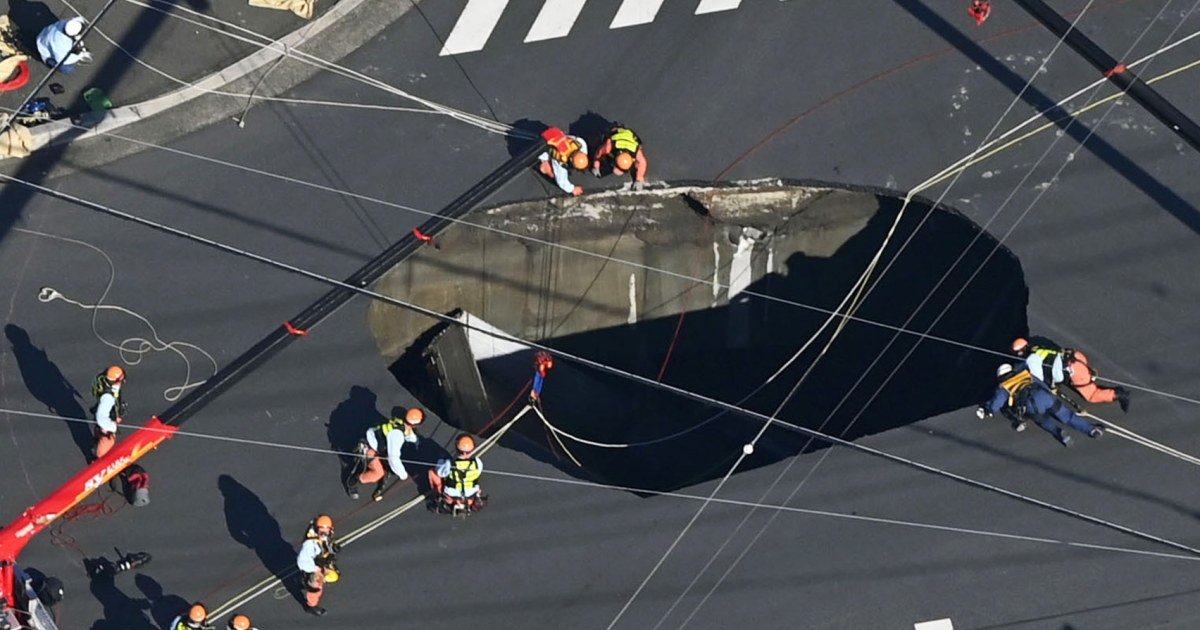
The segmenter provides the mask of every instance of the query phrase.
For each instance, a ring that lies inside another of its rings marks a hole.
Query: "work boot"
[[[1070,447],[1072,440],[1070,436],[1063,433],[1061,433],[1056,436],[1059,442],[1065,447]]]
[[[383,481],[380,481],[376,486],[372,493],[372,500],[375,502],[380,502],[383,498],[385,487]]]
[[[353,500],[357,500],[361,497],[358,491],[357,483],[352,485],[348,485],[346,489],[348,496]]]
[[[1026,428],[1027,423],[1024,421],[1016,421],[1012,423],[1012,429],[1016,432],[1023,432]]]
[[[309,606],[305,605],[304,610],[309,614],[316,616],[322,616],[326,613],[326,609],[322,607],[318,606]]]
[[[1088,433],[1089,437],[1094,438],[1098,438],[1102,436],[1105,432],[1103,427],[1097,425],[1092,428]]]
[[[1130,391],[1123,387],[1115,387],[1117,402],[1118,400],[1119,405],[1123,412],[1128,412],[1130,404]]]

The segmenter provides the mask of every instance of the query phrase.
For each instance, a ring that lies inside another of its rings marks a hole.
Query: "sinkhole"
[[[451,325],[381,302],[372,303],[367,316],[374,339],[400,382],[451,425],[474,432],[491,432],[524,405],[524,391],[533,374],[533,349],[479,332],[495,329],[657,381],[743,406],[787,421],[851,440],[899,427],[982,400],[992,390],[995,361],[968,346],[1002,349],[1026,328],[1027,286],[1015,255],[958,211],[917,198],[901,214],[902,198],[891,191],[827,184],[775,180],[711,185],[674,184],[642,192],[612,191],[580,197],[518,202],[475,211],[440,235],[440,249],[429,247],[392,269],[374,289],[469,322],[471,327]],[[760,420],[719,410],[652,387],[558,358],[543,390],[543,409],[550,424],[577,437],[622,448],[597,447],[553,433],[532,413],[517,423],[502,443],[578,476],[660,492],[722,477],[762,425]],[[771,426],[739,469],[747,469],[827,446],[788,429]],[[852,318],[821,328],[879,251],[894,226]],[[891,343],[898,326],[957,343],[902,333]],[[817,356],[840,325],[841,331],[824,356]]]

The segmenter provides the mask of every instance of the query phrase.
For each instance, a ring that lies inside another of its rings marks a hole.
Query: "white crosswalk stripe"
[[[577,19],[584,6],[586,0],[545,0],[541,10],[538,15],[524,41],[526,43],[564,37],[568,35],[572,26]]]
[[[623,0],[609,28],[613,29],[651,23],[654,19],[665,0]]]
[[[482,50],[508,4],[509,0],[469,0],[453,29],[445,41],[440,56],[452,55]]]
[[[718,12],[737,9],[742,0],[701,0],[695,12],[696,15]]]
[[[445,56],[479,51],[484,48],[509,4],[509,0],[467,0],[465,7],[444,42],[440,55]],[[540,9],[524,39],[525,43],[536,42],[567,37],[579,19],[588,0],[543,0]],[[621,0],[618,6],[613,0],[602,0],[603,7],[617,6],[608,28],[617,29],[653,23],[667,0]],[[671,0],[678,3],[695,3],[695,15],[732,11],[741,7],[743,0]]]

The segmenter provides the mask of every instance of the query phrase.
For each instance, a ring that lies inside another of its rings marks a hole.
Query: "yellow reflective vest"
[[[482,472],[474,457],[469,459],[457,459],[452,462],[449,476],[447,478],[448,486],[456,488],[461,493],[465,496],[475,487]]]
[[[615,128],[610,136],[615,151],[625,151],[635,156],[640,146],[640,139],[632,130],[622,127]]]

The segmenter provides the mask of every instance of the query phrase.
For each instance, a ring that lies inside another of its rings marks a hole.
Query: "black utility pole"
[[[1101,72],[1108,79],[1166,125],[1194,149],[1200,152],[1200,126],[1139,78],[1122,63],[1113,58],[1094,42],[1078,30],[1072,28],[1070,23],[1041,0],[1013,0]]]

